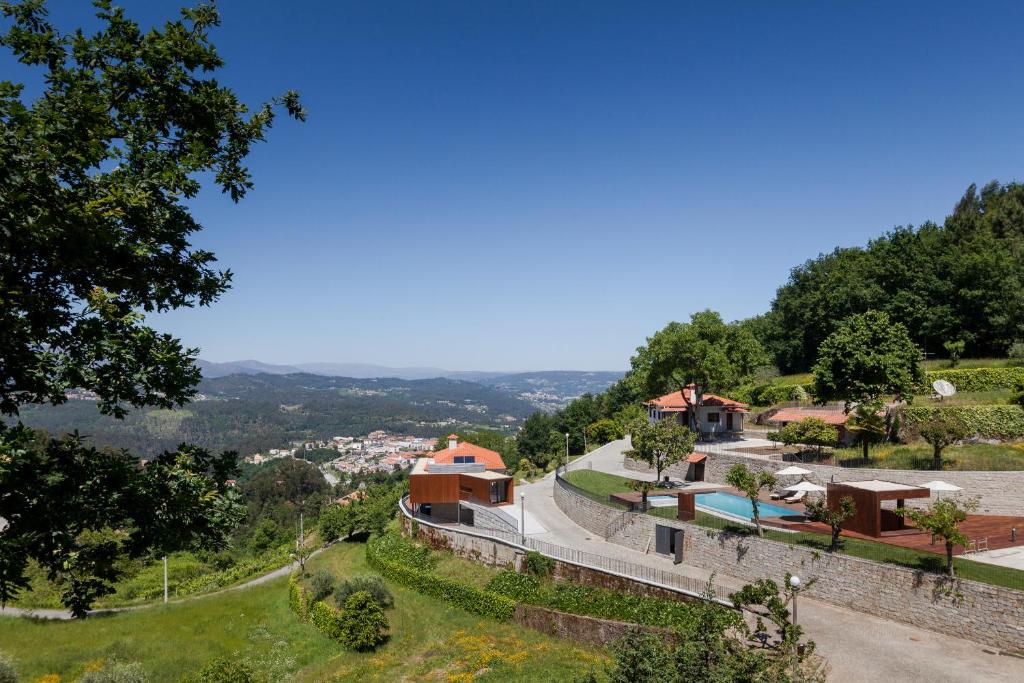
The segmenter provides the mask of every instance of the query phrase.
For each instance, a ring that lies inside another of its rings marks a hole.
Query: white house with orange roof
[[[651,423],[671,417],[692,428],[697,424],[704,438],[717,438],[742,434],[744,424],[744,416],[749,412],[747,404],[710,393],[701,392],[696,385],[690,384],[683,389],[645,402]]]

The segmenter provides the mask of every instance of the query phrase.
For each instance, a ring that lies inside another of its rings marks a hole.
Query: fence
[[[600,571],[662,588],[668,588],[693,597],[706,598],[710,589],[717,595],[726,595],[731,591],[696,578],[573,548],[566,547],[523,536],[519,533],[490,529],[475,528],[471,531],[463,527],[438,524],[419,514],[412,512],[404,497],[400,502],[400,508],[405,515],[431,527],[479,538],[488,538],[522,550],[531,550],[558,561]],[[728,601],[716,599],[721,605],[732,606]]]

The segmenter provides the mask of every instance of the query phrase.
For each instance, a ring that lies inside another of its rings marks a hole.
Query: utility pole
[[[163,557],[163,601],[166,605],[168,601],[168,559],[165,554]]]

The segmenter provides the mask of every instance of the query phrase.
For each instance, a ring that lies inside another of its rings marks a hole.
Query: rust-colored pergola
[[[903,507],[906,499],[927,498],[932,494],[929,488],[878,480],[867,480],[854,482],[832,483],[827,484],[827,502],[830,509],[835,510],[839,509],[841,499],[848,496],[854,500],[855,512],[851,518],[842,524],[842,528],[869,536],[876,537],[903,531],[906,527],[903,517],[891,510],[882,508],[882,501],[896,500],[896,507]]]

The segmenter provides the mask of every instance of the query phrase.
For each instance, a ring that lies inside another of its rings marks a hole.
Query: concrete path
[[[175,605],[211,597],[229,592],[251,588],[288,575],[298,567],[298,562],[290,564],[240,584],[209,592],[168,601],[168,605]],[[28,609],[6,606],[0,608],[0,616],[5,616],[44,619],[69,620],[74,618],[70,611],[53,609]],[[123,607],[91,610],[86,615],[91,616],[106,614],[112,614],[164,606],[163,601]],[[307,560],[321,553],[329,546],[325,546],[312,552]]]
[[[819,652],[829,660],[831,668],[829,680],[839,682],[926,680],[930,682],[1024,681],[1024,660],[989,653],[979,644],[890,621],[802,597],[798,609],[799,620],[805,626],[808,637],[817,643]],[[554,474],[537,482],[519,487],[525,493],[526,508],[548,531],[530,536],[540,540],[649,566],[703,580],[709,579],[709,572],[697,567],[673,564],[669,558],[637,551],[609,542],[577,525],[558,508],[553,499]],[[624,442],[618,440],[575,461],[570,469],[590,468],[636,478],[638,473],[623,469],[621,460]],[[715,574],[715,584],[728,589],[739,588],[744,582],[734,577]]]
[[[972,553],[963,557],[972,561],[997,565],[1019,570],[1024,570],[1024,546]]]

